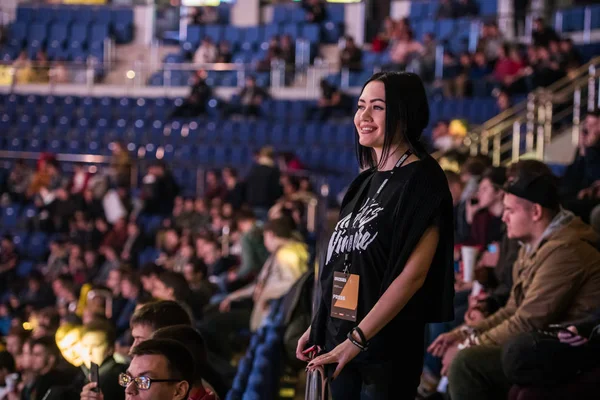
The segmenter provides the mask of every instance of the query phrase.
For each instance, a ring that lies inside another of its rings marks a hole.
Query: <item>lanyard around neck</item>
[[[365,209],[372,204],[373,204],[378,197],[383,191],[389,181],[395,172],[399,170],[412,153],[409,148],[397,162],[391,172],[390,176],[383,181],[371,199],[361,207],[362,199],[365,191],[369,185],[371,179],[373,178],[374,174],[369,177],[358,194],[356,203],[354,205],[350,217],[348,228],[348,236],[349,240],[348,249],[345,253],[344,258],[344,273],[348,275],[350,266],[349,259],[353,249],[354,236],[357,232],[357,229],[353,229],[359,208]]]

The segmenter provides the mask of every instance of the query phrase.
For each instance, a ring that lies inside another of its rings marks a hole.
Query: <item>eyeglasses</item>
[[[152,383],[170,382],[173,383],[182,381],[177,379],[154,379],[144,376],[134,378],[122,372],[119,376],[119,385],[126,388],[132,383],[135,383],[137,389],[142,390],[146,390],[150,389]]]

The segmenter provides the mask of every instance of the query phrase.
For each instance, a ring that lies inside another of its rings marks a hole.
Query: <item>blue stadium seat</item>
[[[419,21],[427,17],[427,6],[428,5],[423,2],[415,1],[411,1],[410,6],[410,12],[409,17],[411,21]]]
[[[55,23],[51,25],[49,34],[48,39],[48,44],[49,48],[62,48],[64,43],[67,39],[68,29],[68,25],[63,23]]]
[[[27,136],[30,131],[32,130],[33,122],[30,116],[26,114],[25,114],[20,117],[17,127],[17,131],[20,135]]]
[[[27,35],[27,23],[18,21],[13,23],[9,28],[8,37],[8,44],[13,47],[21,48],[26,39]]]
[[[595,5],[597,6],[590,6],[591,10],[591,29],[600,29],[600,5]]]
[[[498,13],[498,7],[497,0],[479,0],[480,5],[479,10],[479,14],[484,17],[493,16],[497,15]]]
[[[98,24],[106,25],[110,25],[113,21],[113,16],[111,15],[111,11],[109,7],[102,6],[100,7],[95,7],[92,12],[93,21]]]
[[[242,29],[234,26],[228,26],[226,30],[224,32],[223,39],[228,42],[232,47],[236,45],[242,41],[243,35]]]
[[[242,39],[242,50],[251,50],[257,45],[263,42],[265,38],[263,28],[262,26],[252,26],[254,27],[249,27],[245,29],[245,34]]]
[[[113,31],[116,42],[122,44],[131,42],[133,39],[133,10],[130,8],[125,8],[121,9],[117,9],[112,11]]]
[[[186,38],[182,45],[182,49],[188,52],[194,51],[199,45],[201,39],[204,34],[204,27],[197,25],[189,25],[187,28]]]
[[[307,40],[311,43],[319,43],[321,38],[321,29],[319,25],[317,24],[306,24],[302,26],[302,28],[301,37]]]
[[[82,49],[88,40],[89,25],[80,23],[76,23],[71,26],[69,41],[69,48],[73,50],[78,50]]]
[[[343,25],[330,21],[328,21],[323,25],[322,38],[325,43],[337,43],[341,37],[343,32]]]
[[[22,5],[17,7],[16,17],[16,21],[20,22],[27,23],[31,22],[34,18],[35,12],[33,8],[29,6],[26,6]]]
[[[282,32],[281,27],[281,25],[273,23],[264,26],[264,36],[267,41],[273,37],[278,35]]]
[[[102,50],[104,45],[104,41],[109,38],[109,25],[101,23],[96,24],[92,25],[90,34],[89,39],[89,50]]]
[[[73,20],[75,23],[86,24],[90,24],[96,17],[94,14],[96,13],[92,7],[86,6],[79,6],[73,8],[72,15]]]
[[[223,36],[223,32],[224,30],[223,26],[219,25],[207,25],[205,29],[205,35],[206,37],[210,37],[212,39],[213,43],[217,43],[220,42]]]
[[[422,39],[423,35],[427,33],[434,33],[435,35],[436,29],[436,22],[432,21],[422,21],[420,24],[421,37],[417,39]]]
[[[451,19],[444,19],[437,22],[437,27],[436,34],[439,39],[444,40],[448,39],[452,34],[455,29],[455,21]]]
[[[33,271],[34,267],[34,263],[32,261],[22,260],[24,261],[20,261],[17,267],[16,272],[18,277],[23,278],[27,277]]]
[[[339,24],[343,24],[345,20],[345,8],[343,4],[327,4],[326,15],[327,20]]]
[[[303,8],[299,7],[294,7],[291,14],[291,21],[294,22],[299,23],[303,23],[307,22],[307,14],[305,10]]]
[[[583,7],[574,8],[563,10],[563,23],[562,30],[565,32],[571,32],[582,31],[584,27],[584,16],[585,12]]]
[[[288,22],[289,18],[289,14],[290,12],[289,7],[288,7],[284,5],[275,5],[273,8],[273,22],[279,24]]]
[[[2,209],[1,220],[1,225],[3,229],[9,230],[13,230],[17,226],[19,213],[20,213],[20,206],[16,205],[10,205]]]
[[[300,26],[297,24],[292,23],[288,23],[283,26],[283,30],[282,34],[291,36],[293,40],[297,40],[296,39],[300,33]]]
[[[48,7],[44,6],[40,6],[35,9],[34,16],[34,21],[45,25],[51,22],[56,15],[55,11],[55,7],[50,6]]]
[[[45,256],[48,251],[47,249],[48,241],[48,237],[45,233],[41,232],[36,232],[31,235],[27,247],[27,258],[34,260],[41,260]]]
[[[47,36],[47,25],[42,23],[34,23],[29,27],[27,39],[28,41],[28,47],[31,49],[40,49],[44,47]]]

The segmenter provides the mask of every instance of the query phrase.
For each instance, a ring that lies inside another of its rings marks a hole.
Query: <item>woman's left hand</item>
[[[308,369],[312,369],[317,366],[337,363],[338,365],[333,374],[332,379],[335,379],[347,364],[360,353],[360,349],[347,339],[331,351],[316,358],[308,364]]]

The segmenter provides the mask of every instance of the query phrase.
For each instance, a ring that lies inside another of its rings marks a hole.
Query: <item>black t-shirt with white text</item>
[[[361,174],[349,189],[343,204],[339,220],[329,241],[324,257],[320,279],[321,297],[317,315],[313,321],[322,332],[311,334],[312,341],[318,344],[341,342],[352,327],[358,325],[401,271],[427,227],[438,226],[440,234],[440,241],[425,283],[393,320],[376,336],[380,346],[371,341],[374,352],[381,354],[382,344],[390,342],[384,338],[397,335],[399,328],[409,322],[421,326],[426,322],[449,319],[448,304],[444,307],[441,303],[452,302],[453,297],[453,221],[451,197],[443,173],[434,160],[428,158],[405,165],[395,171],[371,171]],[[331,317],[333,273],[344,271],[345,255],[350,252],[348,273],[360,275],[357,315],[357,322],[351,322]],[[390,179],[381,192],[372,200],[386,179]],[[351,224],[352,214],[356,215]]]

